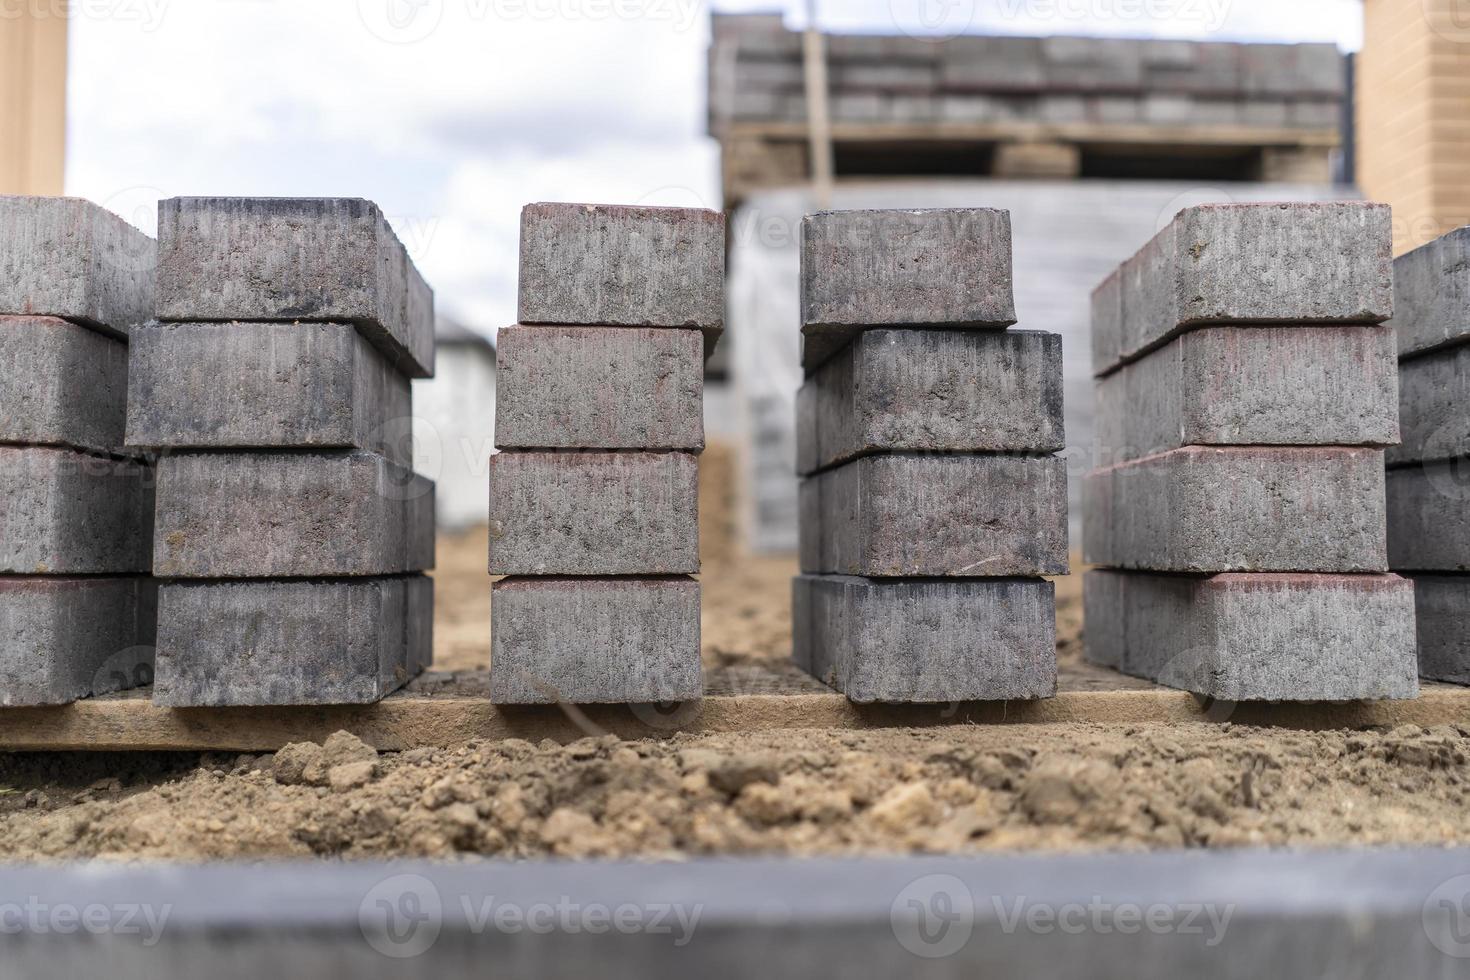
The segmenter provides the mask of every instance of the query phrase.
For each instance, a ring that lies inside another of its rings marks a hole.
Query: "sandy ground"
[[[349,736],[289,747],[272,756],[45,754],[0,757],[0,859],[194,859],[311,856],[369,857],[474,855],[679,857],[706,854],[771,853],[812,854],[1307,845],[1469,843],[1470,727],[1300,733],[1224,725],[1134,726],[1061,725],[699,736],[621,743],[612,738],[563,745],[515,741],[381,755]],[[714,559],[705,572],[705,657],[708,662],[789,656],[789,561]],[[437,655],[441,667],[483,666],[488,660],[488,588],[483,531],[441,542]],[[1060,656],[1077,656],[1080,631],[1079,581],[1059,582]]]

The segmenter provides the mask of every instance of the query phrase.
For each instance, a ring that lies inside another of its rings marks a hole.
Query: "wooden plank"
[[[1057,697],[1042,701],[913,706],[857,706],[783,664],[711,671],[709,697],[665,712],[654,706],[496,707],[483,695],[484,672],[434,676],[376,705],[285,708],[168,709],[152,706],[145,691],[82,701],[67,707],[0,709],[0,751],[101,750],[272,751],[293,741],[319,741],[344,728],[385,751],[457,746],[473,739],[551,739],[561,742],[610,733],[626,738],[664,737],[675,734],[810,729],[842,730],[980,724],[1137,724],[1230,723],[1311,730],[1413,724],[1425,726],[1470,723],[1470,689],[1426,683],[1418,700],[1390,702],[1205,704],[1193,696],[1080,664],[1065,665]]]

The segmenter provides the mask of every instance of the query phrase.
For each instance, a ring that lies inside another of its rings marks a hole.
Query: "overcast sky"
[[[709,3],[695,0],[74,0],[71,27],[67,191],[105,204],[152,233],[157,199],[175,195],[360,196],[380,203],[435,289],[441,309],[487,333],[514,321],[518,212],[526,201],[555,200],[719,206],[717,149],[704,132],[704,83]],[[1333,41],[1354,50],[1361,42],[1361,0],[819,0],[822,27],[841,32],[1149,35],[1236,40]],[[792,26],[802,24],[803,0],[731,0],[714,4],[721,11],[786,9]]]

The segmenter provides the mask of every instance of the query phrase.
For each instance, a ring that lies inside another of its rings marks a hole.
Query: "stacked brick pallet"
[[[180,198],[160,202],[156,321],[133,332],[126,432],[129,445],[168,452],[159,462],[153,553],[153,570],[160,578],[155,703],[168,706],[369,703],[404,684],[431,662],[432,584],[421,572],[433,565],[433,484],[411,471],[410,379],[433,374],[433,296],[376,205],[357,199]]]
[[[1010,221],[1005,211],[973,210],[827,212],[803,219],[801,254],[803,364],[809,375],[797,398],[802,574],[793,582],[794,650],[798,665],[857,702],[927,702],[1038,698],[1053,695],[1056,681],[1054,587],[1040,577],[1067,572],[1066,472],[1057,452],[1063,448],[1061,347],[1058,335],[1004,329],[1016,322],[1012,290]]]
[[[1084,558],[1107,568],[1086,574],[1087,657],[1094,662],[1203,695],[1228,700],[1330,700],[1415,696],[1413,586],[1387,571],[1384,451],[1399,440],[1393,330],[1380,325],[1392,312],[1389,209],[1381,204],[1339,203],[1195,207],[1186,210],[1097,289],[1093,297],[1093,357],[1097,380],[1099,464],[1085,484]]]
[[[499,332],[495,454],[490,464],[490,573],[507,577],[492,586],[491,700],[501,704],[674,702],[701,698],[699,561],[697,455],[703,448],[703,363],[723,328],[725,219],[718,211],[535,203],[522,211],[518,325]]]
[[[1343,58],[1333,44],[1250,44],[1080,37],[963,36],[945,40],[899,36],[832,35],[827,38],[833,116],[838,123],[1102,124],[1160,126],[1220,125],[1279,128],[1333,128],[1339,124],[1344,85]],[[785,30],[779,16],[717,15],[710,57],[712,121],[804,122],[806,118],[800,34]]]
[[[1420,674],[1426,678],[1470,684],[1470,487],[1465,478],[1466,459],[1470,456],[1470,287],[1470,228],[1462,228],[1400,257],[1395,263],[1395,311],[1393,322],[1398,340],[1402,444],[1387,451],[1390,567],[1412,577],[1415,587]]]
[[[151,311],[156,243],[115,215],[79,199],[0,197],[0,706],[56,704],[147,683],[152,671],[156,592],[148,573],[153,484],[150,465],[124,449],[128,332]]]

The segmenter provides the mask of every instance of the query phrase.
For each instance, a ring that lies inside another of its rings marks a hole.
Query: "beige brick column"
[[[1365,40],[1356,78],[1358,181],[1367,197],[1393,205],[1395,253],[1407,251],[1470,222],[1470,4],[1462,0],[1364,0]]]
[[[0,3],[0,194],[58,195],[62,193],[65,149],[67,36],[65,4],[46,0]]]

